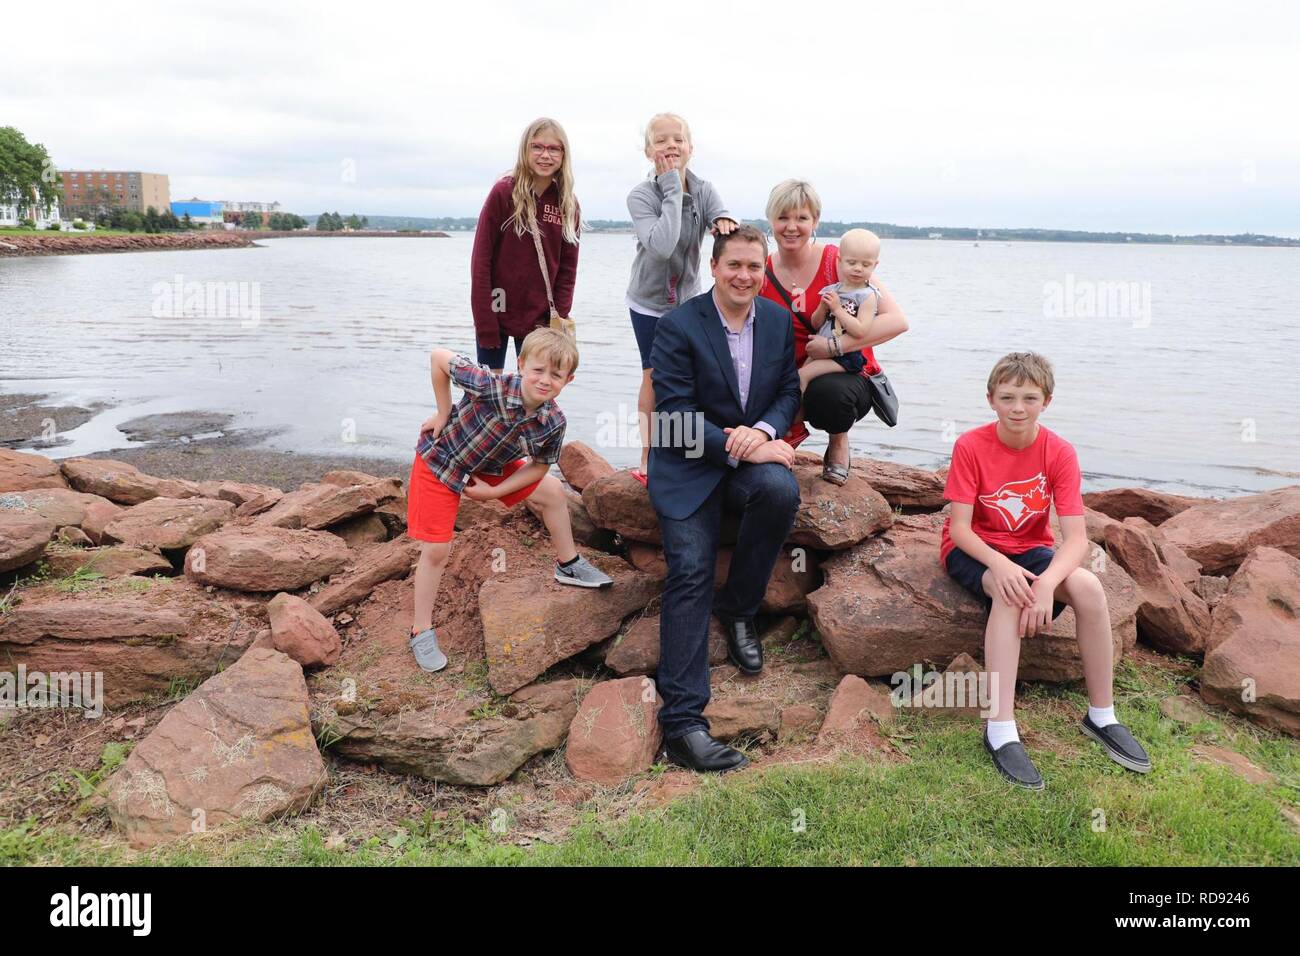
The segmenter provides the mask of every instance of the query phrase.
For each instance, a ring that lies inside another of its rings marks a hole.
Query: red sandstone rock
[[[1290,486],[1259,494],[1219,501],[1205,501],[1176,514],[1161,525],[1165,540],[1179,547],[1200,564],[1205,573],[1216,574],[1230,572],[1242,563],[1248,553],[1258,547],[1273,547],[1300,558],[1300,486]]]
[[[0,448],[0,493],[48,488],[68,488],[67,483],[62,474],[58,464],[43,456],[18,452]]]
[[[881,685],[850,674],[843,678],[831,699],[829,709],[817,737],[818,743],[823,745],[848,744],[859,750],[882,750],[885,745],[876,724],[893,720],[894,710],[888,689]]]
[[[570,725],[565,761],[575,777],[609,787],[618,786],[630,777],[646,770],[653,764],[663,736],[656,717],[662,702],[658,696],[654,682],[648,677],[630,677],[598,683],[587,693]]]
[[[146,847],[193,832],[196,821],[206,831],[240,819],[263,821],[307,808],[328,779],[310,724],[308,695],[301,668],[282,653],[261,649],[250,651],[177,704],[135,749],[107,786],[106,797],[110,817],[136,847]]]
[[[230,518],[234,510],[232,503],[215,499],[199,498],[180,499],[157,497],[131,507],[120,513],[104,527],[101,539],[113,543],[120,543],[135,547],[156,548],[165,551],[181,550],[189,547],[199,538],[216,530]]]
[[[351,553],[342,539],[326,532],[297,530],[268,526],[230,526],[196,540],[186,556],[184,574],[201,584],[252,592],[294,591],[341,570],[351,558]]]
[[[635,675],[653,675],[657,670],[660,653],[660,617],[656,614],[638,618],[609,650],[604,661],[605,665],[620,676]],[[709,630],[709,664],[721,664],[727,659],[726,635],[721,624],[716,617],[711,616]]]
[[[596,590],[558,584],[550,574],[524,573],[512,578],[493,577],[484,582],[478,595],[484,635],[484,649],[489,670],[489,681],[498,694],[508,694],[532,681],[549,667],[615,634],[626,616],[645,607],[658,591],[654,580],[628,567],[624,561],[608,556],[588,556],[592,563],[615,579],[612,587]]]
[[[1253,550],[1233,576],[1226,593],[1216,608],[1201,678],[1202,696],[1273,729],[1300,737],[1300,560],[1276,549],[1263,547]]]
[[[1083,496],[1085,505],[1119,521],[1132,517],[1141,517],[1156,527],[1171,517],[1205,500],[1141,488],[1129,487],[1089,493]]]
[[[375,510],[379,502],[379,484],[342,486],[323,482],[304,484],[298,489],[285,495],[270,508],[256,517],[255,523],[265,525],[296,529],[318,530]]]
[[[183,480],[159,478],[145,474],[129,463],[110,459],[73,458],[61,462],[62,473],[71,486],[81,492],[98,495],[122,505],[136,505],[157,497],[180,499],[203,496],[198,483]]]
[[[941,514],[903,516],[888,531],[823,562],[824,585],[808,597],[810,613],[829,655],[842,672],[868,676],[888,676],[921,661],[947,662],[961,652],[981,653],[986,615],[983,605],[948,576],[938,560]],[[1083,674],[1074,633],[1074,611],[1066,608],[1049,633],[1022,642],[1019,679],[1059,681],[1076,680]],[[1117,660],[1135,644],[1138,595],[1132,579],[1112,560],[1098,576],[1106,591]]]
[[[0,510],[0,573],[23,567],[37,560],[45,550],[55,533],[55,524],[47,518],[34,512]]]
[[[775,564],[760,606],[760,612],[770,614],[805,610],[807,595],[821,583],[819,553],[809,548],[797,546],[782,551]],[[627,555],[633,566],[661,582],[667,577],[666,561],[662,549],[639,542],[629,542]],[[734,547],[719,547],[715,570],[714,589],[719,590],[726,582]]]
[[[276,595],[267,605],[274,647],[307,669],[336,664],[341,652],[341,639],[331,623],[322,614],[301,598],[283,592]]]
[[[788,538],[789,543],[831,550],[840,550],[848,548],[889,527],[894,517],[888,503],[869,483],[853,474],[843,486],[836,486],[821,479],[821,468],[797,465],[794,471],[800,489],[800,503],[793,528]]]
[[[565,444],[561,452],[559,463],[560,470],[568,484],[580,493],[590,484],[599,479],[614,474],[615,470],[607,460],[589,446],[580,441],[570,441]]]
[[[385,581],[404,577],[410,573],[419,557],[420,543],[404,535],[393,540],[372,546],[354,555],[349,565],[341,571],[334,573],[326,585],[310,598],[310,604],[324,615],[332,615],[344,608],[364,600],[377,585]]]
[[[1158,648],[1174,653],[1196,655],[1204,653],[1210,626],[1210,612],[1204,601],[1187,586],[1172,569],[1163,563],[1152,536],[1139,525],[1130,520],[1107,527],[1105,534],[1107,551],[1133,578],[1138,588],[1140,601],[1137,613],[1138,635]]]
[[[110,584],[69,595],[59,592],[52,583],[26,590],[23,601],[0,617],[0,668],[9,670],[23,663],[30,671],[103,673],[104,704],[116,706],[170,691],[183,684],[196,683],[239,658],[261,625],[256,616],[261,604],[237,598],[217,600],[196,585],[183,579],[150,580],[146,592],[116,593]]]

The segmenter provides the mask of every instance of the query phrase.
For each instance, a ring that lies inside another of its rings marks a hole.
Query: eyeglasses
[[[530,150],[533,155],[539,157],[546,155],[552,155],[558,158],[563,155],[564,151],[563,146],[551,146],[533,143],[535,144],[530,144]]]

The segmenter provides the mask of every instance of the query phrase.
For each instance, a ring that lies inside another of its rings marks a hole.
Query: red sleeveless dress
[[[824,246],[821,260],[812,280],[803,293],[803,309],[799,313],[803,321],[792,315],[795,344],[795,366],[801,366],[806,357],[807,342],[813,333],[810,329],[810,316],[819,302],[822,289],[828,285],[838,281],[837,261],[838,257],[838,247],[829,243]],[[772,258],[769,254],[766,264],[767,275],[760,294],[788,310],[790,305],[774,283]],[[788,443],[796,447],[809,436],[801,412],[784,438]],[[866,361],[861,375],[870,376],[882,370],[869,346],[861,351]]]

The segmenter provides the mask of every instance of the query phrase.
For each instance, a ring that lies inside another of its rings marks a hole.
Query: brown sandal
[[[828,482],[837,486],[843,486],[847,481],[850,475],[849,466],[824,462],[822,478]]]

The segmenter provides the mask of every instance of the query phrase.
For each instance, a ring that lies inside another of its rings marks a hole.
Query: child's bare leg
[[[1076,635],[1084,668],[1085,679],[1090,703],[1094,708],[1108,708],[1113,704],[1113,644],[1106,595],[1101,583],[1095,574],[1085,568],[1076,568],[1056,590],[1055,598],[1066,602],[1074,609],[1076,618]]]
[[[984,671],[990,675],[996,674],[996,699],[990,702],[993,713],[989,719],[1000,722],[1014,720],[1015,689],[1021,638],[1018,633],[1021,608],[1006,603],[994,590],[991,571],[985,571],[982,581],[984,589],[993,599],[985,632]]]
[[[806,390],[809,383],[817,377],[827,374],[844,371],[839,364],[830,359],[808,359],[798,371],[800,382],[801,392]]]
[[[440,543],[423,542],[415,573],[413,633],[419,633],[432,626],[433,610],[439,589],[441,577],[451,551],[451,542]]]
[[[648,458],[650,447],[650,423],[655,403],[651,369],[645,369],[638,396],[638,426],[641,445],[641,453],[640,468],[643,473],[648,469]]]
[[[541,480],[539,486],[528,498],[541,507],[543,520],[550,534],[557,559],[560,563],[567,562],[578,555],[573,538],[568,507],[562,485],[554,476],[548,475]]]

